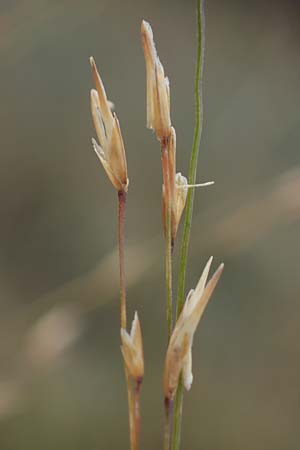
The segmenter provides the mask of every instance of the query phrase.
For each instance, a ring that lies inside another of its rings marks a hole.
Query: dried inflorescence
[[[147,90],[147,127],[153,130],[161,144],[162,156],[163,184],[163,222],[165,235],[167,235],[167,229],[168,225],[167,214],[170,210],[171,232],[171,241],[174,243],[181,218],[186,203],[188,188],[198,186],[203,186],[211,184],[213,182],[189,186],[187,180],[180,172],[176,174],[176,133],[174,128],[171,123],[170,114],[170,90],[169,79],[165,76],[163,67],[158,56],[154,41],[152,28],[149,23],[143,20],[141,28],[142,41],[145,59],[146,68]]]
[[[167,213],[169,209],[171,216],[171,236],[172,242],[174,242],[180,219],[185,205],[186,195],[182,195],[180,191],[180,205],[181,213],[178,215],[178,201],[176,185],[176,133],[174,128],[171,124],[170,113],[170,92],[169,79],[165,77],[164,70],[157,53],[154,41],[152,29],[148,22],[142,20],[141,31],[146,67],[147,91],[147,127],[154,130],[158,139],[161,143],[163,166],[163,222],[166,235],[168,226]]]
[[[93,147],[107,174],[114,187],[120,192],[127,192],[128,186],[127,166],[124,145],[118,119],[116,115],[111,109],[113,105],[107,98],[104,87],[94,60],[91,56],[90,61],[96,88],[91,90],[90,99],[92,116],[94,125],[99,142],[99,145],[94,138],[92,141]]]
[[[147,92],[147,127],[154,130],[159,140],[168,139],[170,132],[171,125],[170,112],[170,96],[169,79],[165,76],[163,67],[158,57],[153,38],[153,33],[150,24],[143,20],[141,27],[142,41],[146,66]]]
[[[191,386],[193,378],[192,371],[192,347],[194,334],[207,304],[215,288],[223,270],[223,265],[222,263],[207,284],[206,283],[212,261],[212,256],[206,265],[199,281],[195,289],[190,291],[185,302],[183,309],[177,321],[170,340],[166,356],[164,378],[164,393],[166,398],[172,399],[177,389],[180,373],[182,372],[184,385],[188,391]]]

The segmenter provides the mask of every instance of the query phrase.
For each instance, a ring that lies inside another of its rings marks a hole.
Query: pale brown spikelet
[[[175,240],[178,228],[186,202],[188,187],[187,179],[180,172],[175,175],[175,190],[173,207],[172,212],[172,239]]]
[[[166,190],[163,184],[163,216],[164,230],[166,235],[166,213],[168,205],[168,201],[170,201],[171,217],[171,238],[173,243],[175,240],[178,228],[182,215],[186,202],[187,195],[188,189],[188,183],[186,178],[180,173],[178,173],[173,177],[171,186],[172,190],[168,199]]]
[[[171,234],[172,242],[176,241],[175,240],[179,224],[186,204],[188,189],[198,187],[210,186],[215,183],[212,181],[193,185],[189,185],[187,178],[179,172],[174,176],[174,181],[171,185],[175,192],[170,196],[171,200]],[[167,198],[165,195],[165,191],[163,186],[163,217],[165,214],[165,210],[167,203]]]
[[[111,112],[112,103],[107,98],[104,87],[94,60],[91,56],[90,61],[96,88],[91,90],[90,99],[92,118],[99,142],[99,145],[94,138],[92,141],[93,147],[107,174],[114,187],[119,191],[127,192],[128,186],[127,165],[124,145],[118,119],[115,113]]]
[[[158,139],[166,141],[169,137],[171,125],[170,112],[170,96],[169,81],[164,73],[164,69],[158,57],[154,42],[152,29],[149,23],[143,20],[141,27],[142,43],[144,52],[146,67],[147,91],[147,127],[154,130]]]
[[[144,363],[143,350],[141,328],[137,312],[136,312],[133,320],[130,334],[124,329],[121,329],[121,340],[122,342],[121,349],[128,372],[131,378],[139,384],[142,382],[144,374]]]
[[[212,256],[207,263],[195,290],[191,290],[187,297],[182,311],[178,319],[172,334],[166,356],[164,378],[164,392],[166,398],[172,399],[175,393],[178,384],[179,376],[182,370],[183,378],[183,382],[186,389],[190,389],[193,379],[192,370],[192,353],[191,353],[194,334],[207,304],[217,284],[223,270],[224,265],[222,263],[207,284],[206,283],[212,261]]]

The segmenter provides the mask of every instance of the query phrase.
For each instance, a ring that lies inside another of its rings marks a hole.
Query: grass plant
[[[204,35],[204,0],[196,0],[197,10],[197,43],[195,89],[195,124],[188,179],[176,170],[176,133],[171,120],[170,93],[170,85],[158,56],[151,27],[148,22],[142,20],[141,33],[146,69],[147,99],[147,127],[153,130],[159,143],[162,167],[162,207],[163,229],[165,244],[165,274],[166,296],[167,344],[163,382],[165,416],[164,439],[164,450],[179,450],[180,444],[183,397],[183,388],[190,389],[193,381],[192,368],[192,349],[194,334],[207,304],[213,293],[223,270],[223,263],[207,282],[212,260],[212,256],[208,261],[195,288],[191,290],[185,300],[185,284],[190,236],[193,215],[194,193],[195,187],[212,184],[212,182],[196,184],[197,164],[203,125],[203,93]],[[126,286],[124,231],[126,201],[128,189],[127,165],[124,145],[118,120],[111,103],[107,99],[104,87],[93,58],[90,59],[96,90],[91,90],[91,111],[99,143],[93,139],[93,147],[118,195],[118,232],[119,256],[121,349],[123,353],[128,397],[130,440],[131,450],[137,450],[139,446],[140,418],[140,390],[144,375],[144,360],[141,327],[137,313],[135,314],[130,333],[127,329]],[[178,278],[178,290],[176,304],[173,299],[173,251],[179,224],[185,208],[185,215]],[[176,312],[173,319],[173,308]]]

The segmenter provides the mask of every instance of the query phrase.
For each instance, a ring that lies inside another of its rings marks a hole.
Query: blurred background
[[[146,362],[146,374],[142,392],[142,450],[162,449],[162,374],[166,340],[163,255],[160,150],[153,134],[146,129],[145,72],[139,32],[142,18],[152,23],[159,54],[171,83],[172,120],[177,132],[177,167],[187,175],[194,120],[195,1],[189,0],[0,0],[0,95],[1,143],[0,186],[0,448],[4,450],[85,450],[129,448],[126,394],[119,343],[119,311],[116,245],[116,195],[91,147],[91,136],[95,136],[89,110],[89,91],[92,85],[88,56],[95,56],[109,98],[115,103],[125,143],[130,177],[126,230],[129,319],[137,308],[142,322]],[[194,344],[194,383],[191,392],[185,395],[182,449],[299,450],[300,390],[299,334],[300,172],[299,145],[300,89],[300,5],[296,0],[275,1],[211,0],[206,4],[206,52],[204,90],[205,123],[199,162],[198,181],[216,180],[215,186],[197,190],[187,278],[187,290],[194,286],[209,255],[215,255],[214,268],[222,261],[226,262],[223,277],[199,327]]]

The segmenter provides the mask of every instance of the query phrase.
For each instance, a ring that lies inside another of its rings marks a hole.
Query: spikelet
[[[171,218],[172,230],[172,239],[175,240],[178,228],[186,202],[188,187],[187,179],[180,172],[175,175],[175,192]]]
[[[163,221],[165,236],[167,232],[167,213],[168,201],[171,201],[171,238],[173,243],[174,243],[179,225],[186,202],[187,195],[188,189],[187,179],[181,173],[177,173],[175,177],[174,189],[174,193],[173,197],[169,200],[167,196],[165,186],[163,185],[162,193],[163,197],[163,203],[162,207],[163,215]]]
[[[112,104],[107,98],[104,87],[94,60],[91,56],[90,62],[95,83],[96,89],[92,89],[90,95],[91,112],[95,129],[98,137],[99,145],[95,139],[92,139],[93,147],[105,170],[111,182],[118,192],[127,192],[128,187],[127,166],[124,145],[118,119],[115,113],[111,111]]]
[[[158,57],[153,38],[153,33],[150,24],[143,20],[142,22],[141,29],[142,41],[146,66],[147,92],[147,127],[154,130],[158,139],[161,141],[166,141],[169,137],[171,125],[170,112],[170,96],[169,79],[165,76],[163,67]]]
[[[142,382],[144,374],[144,363],[143,350],[141,328],[137,312],[135,312],[134,320],[133,320],[131,329],[130,334],[123,328],[121,330],[121,340],[122,342],[121,349],[128,372],[131,378],[139,384]]]
[[[183,382],[186,389],[189,390],[191,386],[193,378],[192,371],[192,347],[194,334],[207,304],[215,288],[225,265],[221,264],[208,283],[206,283],[212,261],[212,256],[207,263],[195,290],[191,290],[187,297],[182,311],[177,321],[170,340],[166,356],[164,376],[164,390],[165,398],[172,399],[175,393],[178,384],[179,376],[182,370],[183,378]]]

